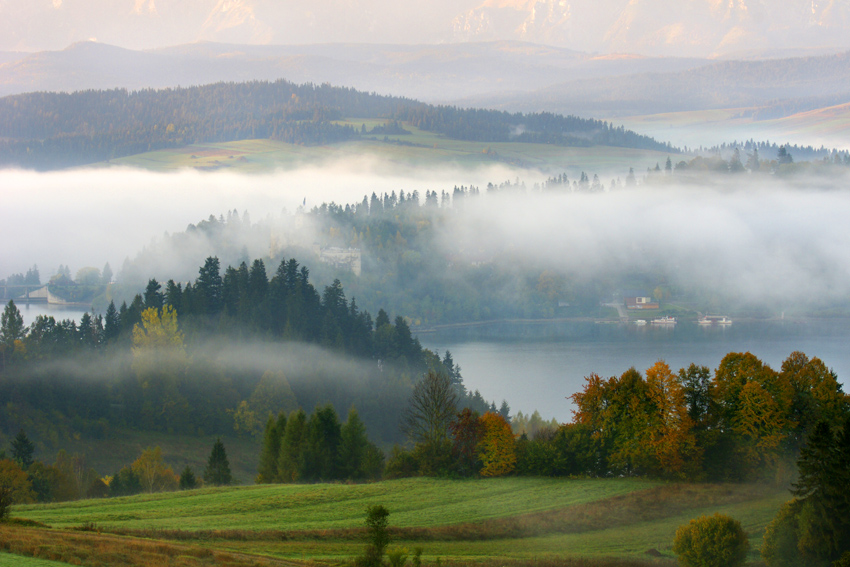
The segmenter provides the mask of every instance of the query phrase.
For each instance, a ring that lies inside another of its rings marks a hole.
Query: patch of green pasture
[[[297,530],[359,527],[363,525],[364,511],[369,504],[382,504],[392,511],[392,525],[406,527],[426,527],[479,521],[559,508],[590,502],[656,486],[655,482],[632,479],[584,480],[524,478],[509,478],[456,481],[416,478],[365,484],[270,485],[236,488],[221,488],[100,500],[14,507],[14,515],[58,527],[75,526],[90,522],[105,527],[178,529],[191,530],[257,530],[262,529]]]
[[[23,556],[0,552],[0,566],[7,567],[67,567],[67,563],[42,559]]]
[[[638,173],[666,160],[667,153],[648,150],[595,146],[590,148],[508,142],[487,143],[451,139],[404,124],[411,134],[368,136],[360,140],[319,146],[305,146],[270,140],[244,140],[231,142],[196,144],[181,148],[159,150],[111,160],[97,166],[121,165],[160,171],[195,169],[202,171],[234,171],[248,173],[259,173],[321,164],[330,160],[356,159],[371,162],[377,169],[404,170],[411,167],[432,167],[436,165],[471,168],[487,165],[501,165],[539,170],[548,174],[566,173],[575,178],[582,170],[591,175],[598,173],[606,184],[611,176],[624,179],[630,166]],[[368,128],[386,123],[384,119],[358,119],[338,122],[358,128],[365,123]]]

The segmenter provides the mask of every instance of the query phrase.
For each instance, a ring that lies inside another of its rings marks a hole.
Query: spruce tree
[[[28,438],[23,429],[21,429],[14,440],[12,442],[12,459],[18,463],[23,469],[27,469],[33,462],[34,445]]]
[[[300,476],[302,457],[302,452],[306,427],[306,414],[300,409],[291,413],[286,423],[280,445],[278,463],[278,477],[281,482],[287,483],[299,480]]]
[[[349,413],[346,423],[342,425],[339,449],[339,464],[341,477],[349,479],[358,480],[365,477],[364,465],[370,443],[367,436],[365,426],[360,419],[356,409],[352,408]]]
[[[232,478],[225,448],[219,437],[214,444],[208,460],[208,464],[204,473],[204,479],[205,483],[216,486],[227,485],[231,484]]]
[[[269,483],[280,482],[280,476],[278,472],[278,463],[282,439],[285,432],[286,424],[286,415],[281,411],[276,420],[271,414],[266,424],[261,455],[258,470],[257,483]]]
[[[179,481],[179,486],[181,490],[189,490],[193,489],[197,487],[197,481],[193,471],[189,465],[186,465],[180,476]]]

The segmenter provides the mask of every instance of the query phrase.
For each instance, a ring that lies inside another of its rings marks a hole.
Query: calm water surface
[[[28,305],[22,301],[16,301],[16,306],[21,313],[24,320],[25,325],[29,325],[40,315],[53,316],[56,320],[69,319],[78,321],[87,310],[90,314],[92,309],[79,306],[70,306],[52,305],[45,303],[33,303]]]
[[[467,388],[480,391],[487,400],[508,400],[513,412],[530,412],[536,409],[546,418],[556,417],[560,421],[570,420],[573,406],[568,397],[582,388],[585,376],[593,372],[605,377],[620,374],[633,365],[642,372],[662,358],[674,371],[693,362],[714,369],[726,353],[736,351],[750,351],[777,370],[791,352],[801,350],[811,357],[817,356],[836,372],[846,391],[850,369],[850,320],[821,320],[736,322],[730,328],[701,327],[691,322],[681,322],[673,328],[577,322],[557,322],[526,324],[502,323],[466,328],[455,328],[418,334],[423,346],[443,352],[448,349],[461,370]]]

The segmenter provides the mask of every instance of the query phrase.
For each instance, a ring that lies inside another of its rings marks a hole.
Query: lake
[[[513,413],[539,410],[545,419],[571,420],[573,405],[567,398],[583,387],[584,377],[594,372],[604,377],[619,375],[633,365],[642,372],[662,358],[674,371],[693,362],[714,369],[727,352],[750,351],[777,370],[792,351],[801,350],[811,357],[819,357],[837,373],[840,382],[846,385],[850,370],[850,320],[737,321],[729,327],[701,327],[694,322],[681,322],[672,328],[584,322],[503,323],[444,329],[417,334],[424,347],[443,352],[448,349],[461,368],[465,386],[472,391],[478,389],[487,400],[508,400]]]
[[[15,305],[21,313],[24,320],[24,324],[28,326],[40,315],[52,316],[57,320],[68,319],[79,321],[83,314],[88,311],[90,314],[92,309],[79,306],[71,306],[55,305],[44,303],[32,303],[28,305],[26,303],[16,301]]]

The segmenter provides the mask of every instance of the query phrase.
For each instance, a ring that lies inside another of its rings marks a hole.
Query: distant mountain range
[[[327,44],[295,46],[264,46],[198,43],[146,51],[135,51],[93,42],[80,42],[64,50],[31,54],[0,53],[0,96],[33,91],[67,91],[123,87],[132,90],[246,81],[284,79],[298,83],[324,83],[431,102],[529,112],[546,111],[600,118],[739,107],[756,119],[775,118],[850,102],[850,53],[762,60],[716,61],[703,59],[596,56],[565,49],[521,42],[501,41],[436,45]]]
[[[636,53],[655,56],[700,57],[769,53],[773,50],[813,48],[850,49],[850,2],[844,0],[483,0],[314,0],[308,2],[282,2],[274,0],[0,0],[0,51],[58,50],[78,41],[90,39],[134,49],[163,47],[203,40],[243,44],[388,43],[446,43],[468,41],[521,40],[588,52],[611,53]]]
[[[500,108],[515,111],[534,111],[571,112],[586,115],[611,117],[715,109],[739,108],[759,119],[778,118],[801,112],[850,102],[850,52],[825,56],[749,61],[731,61],[713,62],[688,69],[629,74],[618,76],[574,79],[542,88],[533,92],[507,93],[473,97],[460,101],[464,105]]]
[[[329,44],[294,46],[266,46],[225,44],[204,42],[146,51],[135,51],[95,42],[80,42],[60,51],[48,51],[32,54],[0,52],[0,96],[33,91],[66,91],[122,87],[130,89],[173,87],[206,84],[221,81],[270,80],[282,78],[295,82],[328,83],[433,102],[444,102],[488,93],[531,91],[573,79],[587,79],[622,75],[626,73],[683,70],[706,64],[706,60],[629,57],[599,57],[565,49],[520,42],[501,41],[435,45]]]

